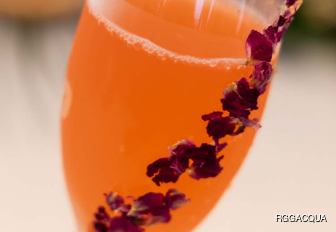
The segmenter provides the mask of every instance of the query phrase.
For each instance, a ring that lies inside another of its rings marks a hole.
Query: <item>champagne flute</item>
[[[212,141],[205,131],[205,125],[199,116],[214,110],[220,110],[220,100],[226,87],[243,77],[249,77],[253,68],[248,64],[245,48],[246,39],[252,29],[261,31],[276,20],[285,1],[281,0],[88,0],[84,7],[70,59],[62,116],[62,132],[65,174],[78,225],[79,231],[94,231],[92,225],[94,214],[98,206],[104,204],[103,193],[116,190],[119,194],[138,196],[150,191],[162,192],[174,187],[185,193],[191,200],[188,204],[173,213],[173,219],[169,223],[150,227],[145,231],[176,232],[192,231],[206,216],[229,186],[244,160],[255,137],[255,130],[249,127],[245,133],[228,139],[229,146],[225,150],[225,157],[222,161],[224,171],[215,178],[197,181],[183,175],[177,183],[157,186],[146,175],[146,168],[150,163],[167,154],[167,148],[181,139],[189,139],[199,144]],[[261,98],[258,104],[259,109],[253,112],[253,118],[261,118],[264,108],[268,90]],[[274,54],[272,64],[276,63],[278,53]]]

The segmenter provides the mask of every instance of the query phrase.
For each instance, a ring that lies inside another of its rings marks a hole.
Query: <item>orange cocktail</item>
[[[225,151],[225,159],[221,162],[225,169],[218,177],[204,181],[197,181],[183,175],[177,184],[169,184],[158,187],[146,176],[146,166],[163,155],[167,155],[167,147],[184,138],[190,139],[198,143],[211,141],[205,131],[206,124],[199,117],[204,114],[220,108],[220,101],[224,88],[241,77],[250,75],[251,67],[245,65],[245,40],[252,28],[259,30],[265,27],[265,21],[258,13],[247,7],[243,9],[233,1],[157,0],[93,0],[86,3],[81,19],[70,60],[62,120],[64,161],[67,182],[80,231],[92,231],[93,215],[97,207],[103,203],[102,194],[111,191],[116,191],[123,195],[140,195],[148,191],[162,192],[172,187],[179,189],[192,199],[190,203],[173,213],[173,219],[171,223],[149,227],[147,231],[172,232],[189,232],[206,216],[229,185],[244,159],[251,145],[255,133],[253,129],[247,129],[246,133],[229,140],[230,145]],[[260,118],[265,102],[265,95],[259,104],[259,110],[253,113],[255,118]]]

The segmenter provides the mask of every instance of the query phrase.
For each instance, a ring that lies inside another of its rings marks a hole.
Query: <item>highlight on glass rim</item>
[[[91,0],[86,3],[79,26],[70,61],[62,117],[62,131],[65,172],[68,186],[80,230],[101,232],[110,231],[162,231],[190,231],[204,219],[227,189],[248,153],[257,129],[261,127],[259,121],[263,112],[271,78],[277,62],[281,42],[302,1],[259,1],[253,4],[246,1],[149,1],[138,0],[126,1]]]
[[[0,232],[190,232],[292,232],[335,232],[336,200],[335,137],[336,91],[336,5],[333,0],[310,1],[296,0],[12,0],[0,0],[0,104],[2,108],[0,138]]]

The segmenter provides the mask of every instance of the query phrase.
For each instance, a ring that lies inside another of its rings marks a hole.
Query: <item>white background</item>
[[[229,191],[223,197],[216,208],[196,230],[198,232],[299,232],[303,231],[336,232],[336,67],[335,51],[321,45],[308,44],[293,52],[282,57],[280,66],[275,79],[261,130],[247,159]],[[0,21],[0,209],[0,232],[76,232],[63,180],[60,149],[59,119],[65,69],[75,24],[74,20],[41,24],[21,24],[9,21]],[[311,224],[275,223],[276,214],[326,214],[329,223]]]

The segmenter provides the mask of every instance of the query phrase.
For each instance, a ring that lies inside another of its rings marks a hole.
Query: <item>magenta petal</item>
[[[161,158],[157,160],[150,164],[147,168],[147,176],[150,177],[151,177],[160,170],[160,168],[164,167],[168,167],[170,166],[170,162],[169,158]]]
[[[190,168],[190,172],[189,175],[194,179],[199,179],[206,178],[215,177],[221,172],[223,168],[220,166],[220,162],[223,157],[223,156],[217,158],[217,155],[216,146],[211,145],[207,144],[202,144],[201,147],[195,149],[191,156],[191,158],[193,162]]]
[[[108,204],[111,210],[116,210],[122,206],[123,206],[124,202],[124,200],[121,196],[116,193],[109,193],[111,194],[107,194],[106,197],[107,204]]]
[[[236,128],[237,122],[238,121],[234,119],[236,118],[228,117],[222,117],[220,118],[214,119],[209,121],[207,127],[207,131],[208,135],[214,139],[216,141],[218,141],[220,139],[225,137],[225,136],[234,134]]]
[[[276,23],[276,27],[279,27],[277,28],[284,26],[287,21],[287,20],[284,16],[280,15]]]
[[[155,208],[151,211],[151,216],[150,225],[160,223],[166,223],[170,221],[171,220],[171,216],[169,208],[166,206],[163,206]]]
[[[191,168],[190,176],[194,179],[198,180],[204,178],[206,178],[215,177],[219,175],[223,168],[220,165],[220,161],[222,160],[223,156],[220,156],[222,157],[208,159],[204,161],[200,161],[194,162]]]
[[[174,189],[169,189],[171,190],[168,190],[165,197],[166,199],[166,203],[169,208],[174,210],[179,208],[183,205],[187,203],[188,201],[185,194],[182,193]]]
[[[264,33],[267,37],[274,45],[279,42],[278,39],[278,27],[272,26],[270,26],[264,30]]]
[[[260,94],[257,89],[251,88],[249,83],[245,77],[236,82],[236,88],[230,88],[225,91],[223,99],[221,99],[223,110],[228,111],[232,117],[242,118],[247,118],[250,114],[252,110],[258,109],[257,105],[257,101]]]
[[[109,232],[108,229],[107,225],[104,223],[99,222],[95,222],[94,224],[94,228],[95,232]]]
[[[126,232],[143,232],[144,230],[140,227],[136,225],[130,221],[125,217],[115,217],[111,219],[107,232],[121,232],[119,231]]]
[[[175,158],[173,160],[170,156],[170,158],[162,158],[155,161],[147,167],[147,176],[149,177],[153,177],[152,179],[155,184],[159,186],[160,186],[160,183],[167,183],[171,182],[175,183],[183,172],[182,172],[176,168],[178,167],[179,168],[183,166],[181,165],[177,166],[176,162],[177,162]]]
[[[161,158],[150,164],[147,168],[147,176],[152,178],[153,182],[157,185],[160,186],[161,183],[168,183],[170,182],[175,183],[179,178],[186,170],[189,166],[189,155],[191,150],[196,147],[193,143],[187,140],[182,140],[177,144],[173,146],[170,150],[170,156],[167,158]]]
[[[237,83],[237,91],[242,100],[242,102],[246,108],[251,109],[249,110],[254,110],[258,109],[257,105],[257,101],[259,96],[260,95],[256,89],[252,88],[246,78],[241,78]]]
[[[286,0],[286,3],[287,7],[291,7],[293,5],[298,1],[296,0]]]
[[[166,196],[160,193],[154,193],[150,192],[140,197],[135,201],[129,215],[133,221],[137,224],[146,225],[150,225],[158,223],[165,223],[171,220],[170,209],[166,203]]]
[[[160,186],[161,183],[168,183],[173,182],[171,183],[176,183],[182,173],[181,173],[170,167],[162,167],[159,171],[157,175],[155,175],[152,179],[154,183],[158,186]]]
[[[154,193],[150,192],[140,197],[135,201],[134,206],[136,212],[146,213],[150,212],[154,208],[162,206],[165,202],[165,197],[163,194],[159,193]]]
[[[203,115],[202,116],[202,120],[204,121],[208,121],[216,119],[221,118],[223,114],[224,113],[220,111],[216,111],[209,114]]]
[[[246,44],[247,53],[249,58],[253,60],[265,61],[270,62],[272,58],[273,52],[273,43],[264,35],[257,31],[253,30],[252,30],[247,39]]]
[[[109,216],[110,217],[108,213],[107,213],[105,208],[101,206],[102,207],[99,207],[97,212],[95,214],[95,219],[98,221],[104,221],[109,220]]]
[[[189,150],[197,146],[192,142],[188,140],[183,140],[172,146],[170,150],[171,150],[171,155],[174,156],[178,157],[179,159],[182,158],[187,158],[188,156]]]
[[[273,73],[273,69],[271,64],[266,62],[262,62],[255,65],[255,67],[253,75],[253,82],[254,88],[256,88],[260,94],[264,93]]]

